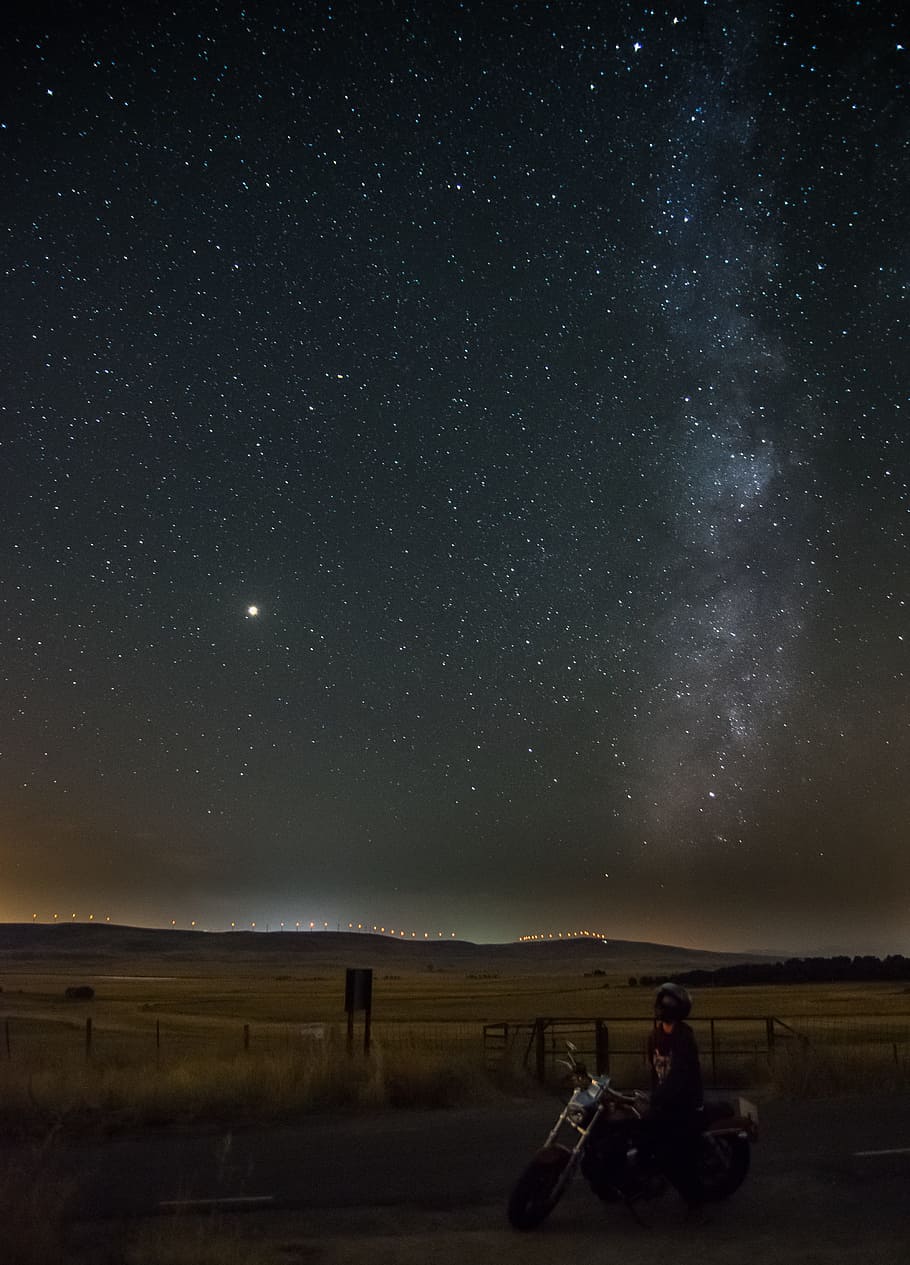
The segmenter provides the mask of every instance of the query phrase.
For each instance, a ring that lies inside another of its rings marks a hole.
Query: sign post
[[[364,1054],[368,1054],[370,1049],[371,1029],[372,984],[373,974],[372,969],[348,968],[346,972],[345,997],[345,1008],[347,1015],[347,1047],[349,1055],[353,1053],[354,1025],[354,1015],[356,1011],[364,1011]]]

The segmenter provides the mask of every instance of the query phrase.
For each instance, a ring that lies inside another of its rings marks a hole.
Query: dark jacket
[[[684,1115],[697,1111],[703,1104],[701,1071],[698,1050],[693,1031],[685,1022],[677,1022],[669,1034],[656,1024],[648,1039],[648,1059],[651,1070],[651,1114],[663,1116]]]

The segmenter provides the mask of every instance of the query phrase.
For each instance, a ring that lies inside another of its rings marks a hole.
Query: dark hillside
[[[700,968],[709,970],[734,963],[758,960],[755,955],[722,953],[645,942],[603,941],[594,938],[556,941],[483,944],[454,940],[414,941],[362,933],[338,932],[213,932],[70,923],[54,925],[0,923],[0,965],[56,968],[122,960],[188,968],[216,964],[273,967],[279,960],[284,965],[360,966],[405,969],[499,970],[505,973],[559,973],[598,969],[610,973],[658,973]]]

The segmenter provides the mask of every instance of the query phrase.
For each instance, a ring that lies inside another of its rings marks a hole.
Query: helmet
[[[685,988],[673,982],[666,982],[659,987],[655,995],[655,1018],[669,1022],[683,1020],[690,1014],[692,1004],[691,997]]]

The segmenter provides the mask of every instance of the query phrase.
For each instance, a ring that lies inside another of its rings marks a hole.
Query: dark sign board
[[[345,997],[345,1010],[349,1015],[356,1011],[371,1011],[373,969],[349,968],[346,972]]]

